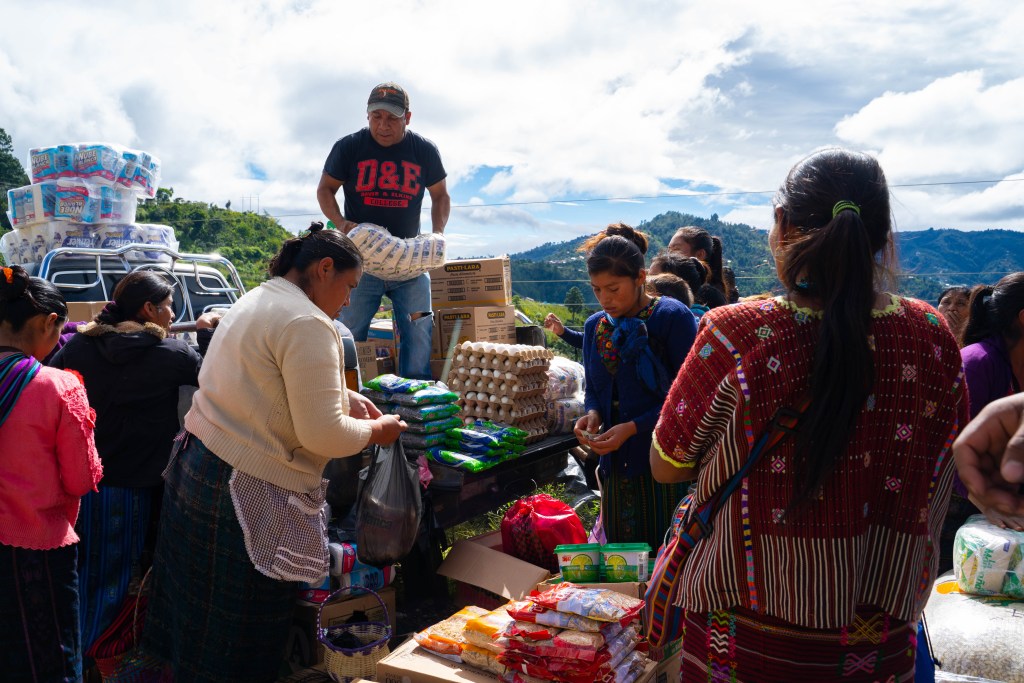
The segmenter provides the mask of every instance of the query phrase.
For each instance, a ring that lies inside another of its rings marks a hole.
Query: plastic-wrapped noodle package
[[[1013,598],[1024,599],[1024,586],[1021,581],[1024,574],[1024,533],[1001,528],[991,523],[982,515],[974,515],[958,530],[954,544],[954,571],[960,589],[965,592],[980,595],[1001,595]]]
[[[385,229],[371,223],[363,223],[352,229],[348,234],[363,255],[365,271],[377,277],[388,280],[408,280],[443,265],[445,260],[445,237],[441,234],[431,233],[408,239],[403,239],[393,236]]]
[[[585,390],[585,371],[582,364],[559,356],[550,359],[550,364],[547,370],[547,386],[545,394],[545,398],[549,401],[558,399],[569,398],[581,393]]]

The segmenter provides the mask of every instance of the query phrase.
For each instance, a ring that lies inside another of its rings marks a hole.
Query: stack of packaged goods
[[[407,422],[408,428],[400,437],[407,457],[414,458],[427,455],[428,448],[445,446],[446,431],[464,425],[458,415],[461,409],[457,404],[458,395],[448,390],[444,386],[431,381],[406,379],[392,374],[385,374],[365,382],[361,393],[372,401],[384,413],[397,415]]]
[[[348,235],[359,249],[364,259],[363,267],[364,271],[382,279],[395,280],[407,280],[444,265],[446,242],[443,234],[431,233],[407,239],[392,236],[387,230],[371,223],[361,223],[351,230]],[[329,223],[329,227],[333,227],[333,223]]]
[[[539,441],[548,435],[548,429],[545,420],[546,402],[544,397],[548,382],[547,373],[553,354],[546,348],[522,345],[467,341],[458,346],[448,380],[448,385],[462,396],[463,413],[468,425],[475,417],[511,425],[528,432],[527,442]]]
[[[415,639],[420,647],[437,655],[497,674],[509,683],[533,683],[537,681],[554,681],[560,683],[633,683],[644,671],[650,661],[638,648],[641,640],[636,623],[644,601],[611,590],[581,587],[564,582],[527,600],[515,601],[489,612],[476,607],[468,607],[444,621],[416,635]]]
[[[0,250],[8,263],[32,263],[41,261],[49,251],[63,247],[107,248],[112,249],[135,243],[162,245],[177,249],[174,231],[169,226],[135,224],[137,205],[140,198],[154,198],[160,178],[160,161],[148,153],[105,143],[75,143],[67,145],[30,149],[29,156],[32,185],[8,190],[9,218],[16,231],[0,237]],[[159,260],[162,254],[143,250],[129,252],[128,257],[141,260]]]
[[[397,574],[396,565],[379,568],[359,562],[356,544],[347,542],[332,542],[327,545],[330,558],[330,568],[328,576],[319,584],[301,584],[299,590],[299,601],[311,604],[322,604],[334,590],[351,587],[361,587],[378,591],[392,584]]]
[[[443,432],[443,445],[428,447],[427,452],[428,458],[435,462],[475,473],[483,471],[498,464],[517,457],[524,452],[529,435],[527,431],[513,427],[482,420],[478,420],[470,425],[456,427]]]
[[[645,602],[612,590],[580,587],[570,583],[562,583],[528,600],[511,603],[506,610],[515,620],[505,631],[506,650],[497,659],[510,670],[505,679],[511,683],[528,683],[533,679],[574,683],[632,683],[643,673],[649,661],[645,654],[637,649],[641,639],[636,623]]]
[[[576,421],[586,413],[584,405],[585,379],[585,371],[582,364],[556,355],[551,361],[547,373],[547,382],[545,395],[547,425],[551,434],[568,434],[573,432]]]

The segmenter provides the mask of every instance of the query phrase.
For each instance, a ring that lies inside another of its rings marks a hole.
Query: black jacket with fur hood
[[[147,487],[160,485],[162,472],[168,461],[173,439],[179,428],[177,405],[180,386],[197,386],[202,357],[184,341],[168,338],[164,329],[155,324],[126,321],[113,326],[92,322],[79,328],[79,332],[70,339],[50,362],[55,367],[77,371],[83,377],[90,404],[97,412],[95,441],[104,469],[101,486]]]

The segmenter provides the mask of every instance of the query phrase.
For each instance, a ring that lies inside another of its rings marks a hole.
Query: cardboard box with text
[[[513,306],[484,306],[482,307],[452,308],[437,311],[434,316],[434,324],[432,356],[436,359],[443,358],[447,355],[453,336],[458,344],[465,341],[516,344],[515,313]]]
[[[456,307],[487,306],[505,306],[511,304],[512,297],[510,260],[508,255],[496,258],[448,261],[445,265],[430,272],[431,284],[431,303],[434,310]]]

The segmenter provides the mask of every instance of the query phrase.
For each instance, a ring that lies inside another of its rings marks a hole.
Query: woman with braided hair
[[[66,303],[52,283],[30,276],[18,266],[0,268],[0,444],[4,445],[0,454],[0,675],[4,680],[50,682],[79,681],[82,675],[81,640],[78,610],[77,546],[79,538],[74,529],[81,497],[94,490],[103,473],[93,438],[94,415],[81,382],[73,374],[41,365],[37,358],[44,358],[56,343],[68,314]]]

